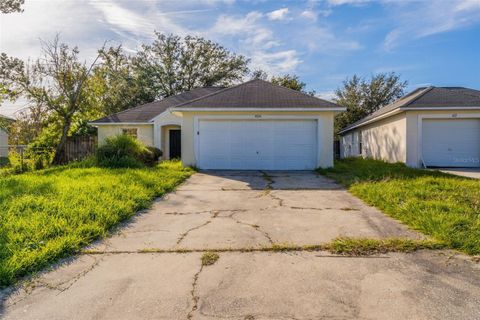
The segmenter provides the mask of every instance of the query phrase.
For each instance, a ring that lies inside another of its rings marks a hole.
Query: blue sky
[[[253,68],[261,68],[272,74],[295,73],[322,97],[331,98],[333,92],[345,78],[355,74],[366,76],[379,72],[395,71],[409,82],[409,90],[425,85],[448,86],[464,86],[480,89],[480,0],[438,0],[434,1],[366,0],[283,1],[253,0],[249,1],[231,0],[139,0],[135,1],[119,0],[26,0],[24,13],[0,15],[0,51],[25,59],[38,57],[40,51],[39,38],[50,39],[59,31],[64,42],[78,46],[85,60],[91,59],[105,40],[109,40],[112,45],[122,43],[127,50],[135,52],[141,44],[152,42],[153,30],[181,35],[193,34],[209,38],[236,52],[251,58]],[[0,107],[0,113],[10,114],[25,104],[19,102],[14,105],[7,103]]]

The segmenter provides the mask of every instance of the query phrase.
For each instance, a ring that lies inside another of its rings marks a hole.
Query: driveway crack
[[[202,263],[201,266],[199,270],[194,276],[194,278],[192,284],[192,288],[190,292],[193,303],[192,307],[188,314],[187,315],[187,320],[193,318],[193,316],[194,312],[198,309],[198,305],[199,297],[196,292],[198,279],[200,275],[203,270],[204,266]]]
[[[274,243],[270,235],[265,231],[261,229],[259,225],[244,222],[234,217],[235,214],[239,212],[234,212],[228,216],[230,218],[236,222],[236,223],[245,225],[250,227],[259,232],[267,239],[270,244],[274,244]]]

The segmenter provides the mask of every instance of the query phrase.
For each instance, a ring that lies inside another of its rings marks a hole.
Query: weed
[[[201,258],[202,265],[205,266],[213,265],[219,258],[219,257],[218,253],[207,251],[208,252],[204,252]]]
[[[476,180],[447,174],[437,171],[415,169],[409,168],[401,163],[391,164],[376,160],[356,158],[337,160],[334,168],[326,169],[320,169],[319,172],[334,179],[348,188],[350,192],[370,205],[377,207],[388,215],[403,222],[412,228],[435,238],[444,243],[450,248],[460,250],[468,254],[475,255],[480,254],[480,180]]]

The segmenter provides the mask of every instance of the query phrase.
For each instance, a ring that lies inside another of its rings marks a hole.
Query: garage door
[[[317,148],[317,122],[312,120],[206,120],[199,120],[197,159],[199,168],[204,169],[268,170],[310,170],[316,168]]]
[[[480,167],[480,119],[423,119],[423,127],[422,138],[423,160],[427,166],[446,167]]]

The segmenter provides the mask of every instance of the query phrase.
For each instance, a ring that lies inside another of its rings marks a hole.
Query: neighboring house
[[[480,91],[461,87],[423,87],[414,91],[340,131],[341,141],[341,157],[359,156],[385,160],[391,162],[403,162],[412,167],[480,167]]]
[[[200,88],[155,102],[124,111],[92,122],[98,129],[99,144],[108,136],[123,133],[134,135],[145,143],[163,149],[166,159],[180,156],[184,165],[195,166],[201,169],[285,170],[308,170],[320,167],[329,167],[333,165],[333,123],[335,113],[346,110],[333,103],[261,80],[254,80],[227,88]]]
[[[4,129],[0,128],[0,157],[8,157],[8,132]],[[9,121],[13,121],[13,119],[7,117],[2,115],[0,115],[0,121],[5,120]]]

